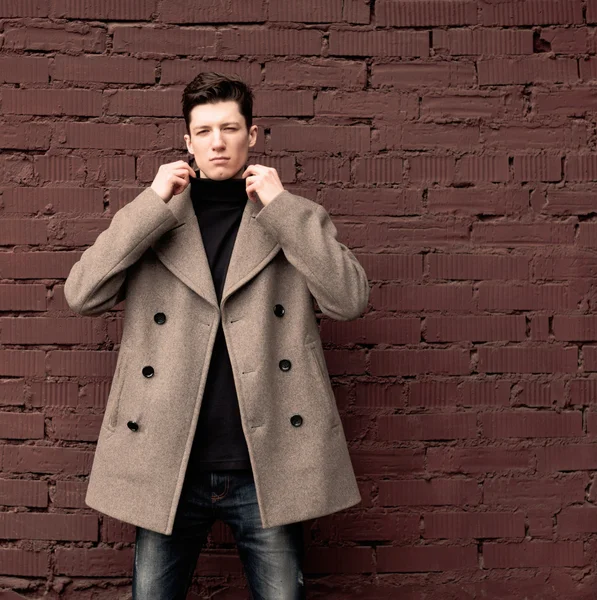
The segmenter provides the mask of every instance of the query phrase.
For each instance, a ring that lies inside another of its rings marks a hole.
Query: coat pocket
[[[117,366],[113,377],[106,408],[106,415],[104,419],[104,427],[110,431],[114,431],[117,425],[121,394],[125,378],[125,372],[124,365],[126,357],[122,347],[119,351]]]
[[[334,393],[327,370],[324,357],[317,340],[306,343],[306,344],[313,362],[315,363],[316,372],[324,392],[324,401],[329,412],[332,428],[340,424],[340,419],[336,404]]]

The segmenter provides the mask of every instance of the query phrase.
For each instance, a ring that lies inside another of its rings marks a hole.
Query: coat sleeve
[[[337,231],[327,212],[321,205],[283,190],[271,203],[261,209],[255,218],[280,244],[289,262],[305,276],[309,290],[317,302],[323,314],[337,320],[350,320],[359,317],[367,308],[370,289],[365,271],[350,250],[337,240]]]
[[[65,284],[64,292],[66,300],[72,310],[83,315],[98,315],[108,310],[125,298],[125,286],[126,270],[138,260],[149,247],[167,231],[176,225],[178,221],[164,200],[148,187],[132,201],[116,212],[108,228],[99,235],[93,245],[85,250],[79,260],[72,267]]]

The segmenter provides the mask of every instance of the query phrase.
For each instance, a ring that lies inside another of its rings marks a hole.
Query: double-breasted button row
[[[282,359],[279,363],[279,367],[283,372],[287,372],[291,370],[292,365],[291,361],[287,359]],[[300,427],[303,423],[303,419],[300,415],[296,414],[291,416],[290,422],[293,427]],[[276,304],[273,309],[275,316],[281,318],[285,316],[285,310],[284,306],[280,304]]]
[[[155,372],[153,367],[149,365],[143,367],[142,371],[143,377],[150,378],[154,376]],[[159,312],[154,314],[154,320],[156,324],[163,325],[166,321],[166,316],[163,312]],[[127,422],[127,426],[130,430],[134,432],[138,431],[139,427],[137,422],[131,420]]]

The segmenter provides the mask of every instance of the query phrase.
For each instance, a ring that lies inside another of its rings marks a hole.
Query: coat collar
[[[181,194],[174,196],[167,204],[179,223],[151,246],[161,262],[176,276],[195,292],[215,307],[219,307],[207,258],[197,219],[190,196],[190,185]],[[278,252],[280,246],[258,223],[255,218],[263,206],[247,199],[230,261],[221,301],[221,307],[227,298],[264,268]]]

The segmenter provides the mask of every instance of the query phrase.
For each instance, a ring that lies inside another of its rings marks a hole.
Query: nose
[[[212,140],[212,148],[215,149],[220,149],[224,147],[224,141],[220,131],[218,130],[214,130],[214,132]]]

